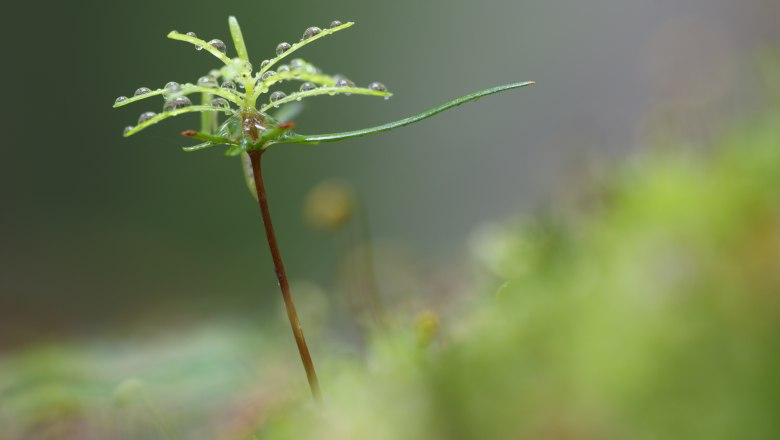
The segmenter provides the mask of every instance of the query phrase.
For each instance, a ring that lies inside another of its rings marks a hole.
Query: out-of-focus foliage
[[[627,168],[610,183],[598,211],[572,221],[544,221],[503,234],[495,269],[507,283],[463,316],[452,321],[438,343],[423,347],[411,332],[376,338],[366,369],[353,365],[340,366],[324,374],[325,407],[280,414],[257,435],[262,439],[687,439],[778,438],[780,431],[780,290],[780,119],[777,114],[755,129],[735,133],[711,156],[676,153],[650,154]]]
[[[290,345],[286,327],[260,333],[253,327],[218,327],[151,343],[33,349],[0,359],[0,439],[172,438],[177,439],[498,439],[775,439],[780,430],[780,288],[780,113],[759,124],[731,135],[712,153],[670,148],[642,156],[613,177],[585,213],[495,229],[478,247],[483,261],[500,279],[500,285],[475,292],[471,306],[454,313],[391,316],[392,325],[373,336],[363,359],[350,355],[320,332],[318,345],[331,344],[317,356],[326,404],[317,408],[300,384],[295,355],[278,349]]]

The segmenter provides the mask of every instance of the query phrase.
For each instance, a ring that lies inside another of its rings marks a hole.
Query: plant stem
[[[261,159],[264,150],[256,150],[248,153],[251,161],[256,189],[267,240],[273,261],[275,272],[281,291],[287,314],[303,365],[305,369],[309,385],[313,396],[316,401],[321,402],[321,395],[318,380],[313,362],[307,346],[292,297],[284,266],[275,234],[269,209],[262,173]]]

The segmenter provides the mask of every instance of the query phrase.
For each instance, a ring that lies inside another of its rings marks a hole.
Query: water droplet
[[[214,39],[210,41],[209,40],[209,44],[225,55],[226,52],[226,46],[224,42],[218,39]]]
[[[308,82],[304,82],[300,87],[300,91],[303,92],[305,92],[313,90],[317,88],[317,87],[314,83]]]
[[[123,134],[126,135],[128,135],[126,134],[135,128],[132,126],[126,126],[123,131]]]
[[[216,98],[211,101],[211,105],[214,107],[223,108],[229,108],[229,104],[225,99],[221,98]]]
[[[120,96],[116,98],[115,103],[115,104],[119,104],[128,100],[129,99],[125,96]]]
[[[290,71],[290,67],[287,65],[281,65],[277,68],[277,72],[279,73],[288,72]]]
[[[134,96],[141,96],[150,93],[151,91],[149,88],[145,87],[140,87],[135,91]]]
[[[341,79],[337,79],[335,86],[338,87],[353,87],[355,86],[354,82],[353,82],[348,79],[344,78],[339,78]]]
[[[215,78],[211,76],[207,75],[200,78],[198,80],[197,84],[202,87],[209,88],[215,88],[219,85],[218,84]]]
[[[221,86],[224,89],[234,91],[236,90],[236,86],[234,82],[232,81],[224,81]]]
[[[371,90],[382,92],[388,91],[387,90],[385,86],[385,85],[379,82],[373,82],[367,87]]]
[[[343,24],[341,21],[335,20],[331,22],[329,27],[332,28],[334,28],[342,25]]]
[[[171,81],[166,84],[164,88],[167,92],[171,93],[175,93],[181,91],[181,86],[179,83]]]
[[[276,75],[276,72],[271,70],[264,72],[263,75],[261,77],[262,80],[267,80],[272,77]]]
[[[290,65],[291,69],[299,69],[303,67],[304,67],[305,63],[302,59],[298,58],[291,60]]]
[[[286,42],[283,42],[278,44],[276,48],[276,52],[277,56],[280,56],[291,48],[290,44]]]
[[[197,37],[196,33],[190,31],[185,34],[186,35],[193,38],[197,38]]]
[[[266,67],[269,63],[270,61],[266,59],[261,62],[260,67],[261,69]]]
[[[156,116],[156,112],[144,112],[139,116],[138,123],[139,125],[149,120],[155,116]]]
[[[309,27],[304,32],[302,40],[306,40],[321,33],[323,31],[318,27]]]
[[[164,111],[170,111],[190,106],[193,104],[190,99],[184,96],[180,96],[166,101],[163,108]]]
[[[173,30],[169,33],[178,34],[180,33],[176,30]]]
[[[216,69],[211,69],[213,70],[210,70],[208,75],[209,75],[215,78],[218,78],[221,74],[220,70]]]
[[[287,96],[284,92],[278,91],[274,92],[270,95],[270,102],[274,103],[286,97]]]

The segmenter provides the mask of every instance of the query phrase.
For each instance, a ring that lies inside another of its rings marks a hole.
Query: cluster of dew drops
[[[167,83],[164,87],[162,95],[165,100],[163,107],[163,112],[167,112],[191,106],[192,104],[191,100],[186,96],[181,95],[183,88],[181,84],[172,81]],[[157,113],[150,111],[140,114],[137,124],[142,124],[157,116]],[[201,78],[198,82],[201,87],[208,87],[207,83],[212,81],[216,85],[216,80],[211,76],[207,76]],[[148,87],[139,87],[132,96],[137,97],[142,96],[152,92]],[[224,107],[228,107],[227,102],[220,98],[224,103],[218,103],[216,99],[212,101],[212,105]],[[128,100],[126,96],[121,96],[116,99],[115,104],[119,104]],[[134,126],[126,126],[123,133],[126,133],[134,129]]]
[[[300,59],[294,59],[287,65],[282,65],[278,66],[276,71],[269,70],[263,73],[260,79],[265,80],[279,73],[283,73],[308,68],[313,69],[310,73],[320,73],[319,69],[306,65],[304,61]],[[320,34],[322,29],[313,25],[305,30],[300,41],[302,42]],[[355,83],[348,79],[340,75],[335,75],[335,87],[355,87]],[[292,48],[291,44],[287,42],[280,42],[276,48],[276,55],[280,56]],[[271,104],[279,101],[287,97],[285,93],[277,90],[270,95],[269,100]],[[316,84],[306,81],[300,87],[299,92],[309,92],[318,88]],[[367,87],[371,90],[382,92],[387,91],[386,87],[380,82],[373,82]],[[332,29],[343,25],[341,21],[335,20],[330,23],[329,27]],[[265,68],[271,60],[263,60],[260,66],[261,69]],[[296,99],[301,101],[301,96]]]
[[[176,82],[169,82],[164,86],[163,95],[165,102],[163,108],[163,113],[191,106],[193,102],[187,97],[181,95],[183,86]],[[264,81],[280,73],[307,68],[311,69],[311,73],[321,73],[319,69],[307,64],[302,59],[294,59],[287,65],[280,65],[276,72],[271,70],[264,72],[260,79]],[[220,88],[231,91],[236,91],[236,83],[228,79],[219,85],[216,78],[218,72],[213,72],[198,79],[198,86],[208,88]],[[313,25],[305,30],[300,41],[304,41],[321,33],[322,29]],[[355,87],[355,83],[340,75],[335,75],[335,87]],[[212,39],[207,43],[225,55],[227,48],[224,42],[218,39]],[[218,97],[211,101],[211,106],[227,109],[231,108],[228,101]],[[283,91],[275,91],[270,95],[269,100],[272,104],[288,97]],[[276,53],[279,57],[293,47],[285,41],[277,45]],[[139,125],[157,116],[155,112],[147,111],[140,115],[138,121]],[[387,91],[386,87],[381,82],[371,82],[367,88],[371,90],[381,92]],[[318,88],[316,84],[306,81],[300,87],[299,92],[309,92]],[[148,87],[140,87],[134,93],[134,97],[142,96],[152,92]],[[115,104],[119,104],[128,100],[127,96],[121,96],[115,99]],[[330,29],[343,25],[341,21],[335,20],[330,23]],[[271,60],[263,60],[259,68],[264,69]],[[136,127],[128,125],[123,132],[127,133]],[[197,39],[197,35],[193,32],[188,32],[184,34]],[[201,51],[203,47],[197,46],[196,50]],[[244,88],[240,82],[239,87]],[[385,96],[385,100],[390,98]],[[297,100],[301,100],[300,96]]]

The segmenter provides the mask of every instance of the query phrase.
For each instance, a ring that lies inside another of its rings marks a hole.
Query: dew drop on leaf
[[[226,52],[226,46],[224,42],[218,39],[214,39],[210,41],[209,40],[209,44],[225,55]]]
[[[261,62],[260,67],[261,69],[266,67],[269,63],[270,61],[266,59]]]
[[[262,80],[266,80],[276,75],[276,72],[271,70],[264,72],[263,75],[261,77]]]
[[[290,65],[291,69],[299,69],[303,67],[304,67],[305,63],[302,59],[298,58],[291,60]]]
[[[286,42],[282,42],[277,45],[276,49],[276,53],[278,56],[281,55],[287,51],[291,48],[290,44]]]
[[[286,93],[279,91],[275,91],[277,92],[273,92],[270,96],[270,102],[274,103],[286,97]]]
[[[181,86],[179,83],[171,81],[166,84],[164,88],[165,88],[166,92],[170,93],[174,93],[182,91],[181,90]]]
[[[354,82],[353,82],[348,79],[344,78],[341,78],[336,81],[336,87],[353,87],[355,86]]]
[[[123,102],[127,101],[128,98],[125,96],[120,96],[116,98],[115,103],[115,104],[119,104]]]
[[[180,96],[166,101],[163,108],[164,111],[170,111],[190,106],[193,104],[190,99],[184,96]]]
[[[342,25],[343,23],[341,21],[335,20],[330,23],[330,28],[334,28]]]
[[[132,130],[133,130],[134,127],[132,126],[126,126],[123,131],[123,135],[124,133],[125,135]]]
[[[313,90],[317,88],[316,85],[310,82],[304,82],[300,87],[300,91],[303,92],[305,92]]]
[[[306,40],[321,33],[323,31],[318,27],[309,27],[304,32],[302,40]]]
[[[149,120],[155,116],[156,116],[156,112],[144,112],[139,116],[138,123],[139,125]]]
[[[234,82],[232,81],[224,81],[220,87],[226,90],[234,91],[236,90],[236,86]]]
[[[288,72],[290,71],[290,66],[286,65],[280,65],[277,69],[278,74],[279,73]]]
[[[385,85],[379,82],[373,82],[367,87],[371,90],[376,91],[383,92],[387,91]]]
[[[229,108],[229,104],[225,99],[221,98],[216,98],[211,101],[211,105],[214,107],[223,108]]]
[[[144,87],[140,87],[135,91],[134,96],[141,96],[149,93],[152,91],[148,88]]]
[[[197,38],[197,37],[196,33],[190,31],[185,34],[186,35],[190,37]]]
[[[197,81],[198,86],[208,88],[215,88],[218,86],[217,82],[215,78],[209,75],[207,75],[198,79],[198,83]]]

